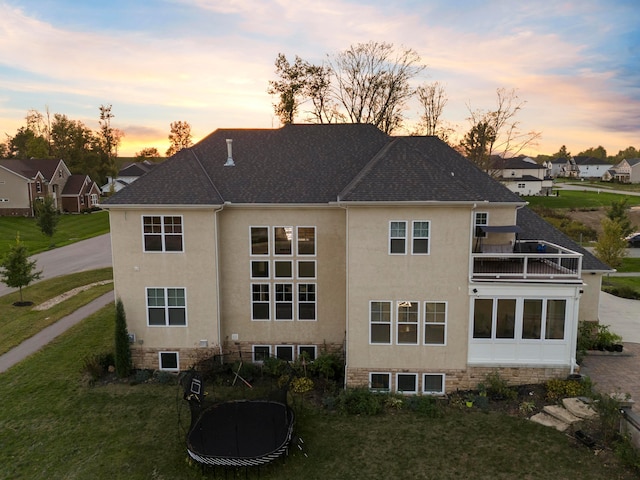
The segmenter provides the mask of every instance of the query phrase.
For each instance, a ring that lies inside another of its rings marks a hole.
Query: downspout
[[[574,374],[577,363],[576,356],[578,327],[579,319],[579,311],[580,299],[584,291],[582,287],[578,289],[577,294],[574,298],[573,315],[573,322],[571,335],[570,348],[570,374]]]
[[[338,196],[337,205],[345,211],[345,234],[346,238],[345,265],[345,311],[345,327],[344,368],[344,372],[343,389],[346,390],[347,384],[348,358],[349,332],[349,233],[348,208],[340,203],[340,199]]]
[[[221,335],[221,314],[220,301],[221,297],[220,286],[220,267],[219,246],[218,223],[218,213],[222,211],[226,204],[231,202],[226,202],[217,209],[214,209],[214,237],[215,251],[216,273],[216,292],[217,300],[216,304],[217,316],[217,334],[221,359],[221,363],[224,363]]]

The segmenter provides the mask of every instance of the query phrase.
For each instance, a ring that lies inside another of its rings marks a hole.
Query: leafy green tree
[[[0,265],[0,281],[11,288],[19,288],[20,296],[20,304],[24,304],[22,290],[22,288],[27,286],[32,282],[39,279],[42,275],[42,271],[36,271],[36,261],[29,260],[28,249],[20,240],[19,234],[17,234],[15,244],[11,246],[9,252],[4,256]]]
[[[55,114],[51,128],[51,148],[53,157],[63,159],[72,173],[89,174],[93,178],[97,178],[97,168],[93,167],[98,163],[98,155],[94,150],[97,140],[93,131],[87,127],[80,121],[71,120],[65,115]]]
[[[571,158],[571,154],[567,150],[566,146],[562,145],[559,150],[559,151],[550,156],[553,159],[563,159],[568,160]]]
[[[628,198],[623,198],[612,203],[606,214],[609,219],[619,224],[622,231],[620,236],[625,237],[635,231],[635,228],[632,224],[628,214]]]
[[[598,258],[611,267],[616,268],[620,266],[625,255],[627,243],[623,237],[623,228],[620,223],[605,217],[602,221],[603,233],[599,238],[595,245],[595,253]]]
[[[607,153],[605,148],[601,146],[595,147],[597,148],[592,147],[578,154],[578,156],[584,156],[591,157],[603,160],[607,160]]]
[[[177,121],[170,124],[170,133],[168,137],[171,143],[169,148],[166,153],[167,157],[173,155],[182,149],[191,147],[193,144],[191,134],[191,127],[189,123],[185,121]]]
[[[460,145],[466,157],[484,171],[488,173],[490,169],[491,153],[491,145],[495,142],[496,134],[494,128],[487,121],[481,121],[472,127],[463,139]]]
[[[306,91],[307,79],[307,71],[309,64],[296,55],[293,65],[289,62],[284,54],[279,53],[275,61],[276,73],[280,80],[269,81],[269,86],[268,93],[277,96],[278,102],[274,104],[274,111],[283,125],[293,123],[300,104],[304,101],[304,95]]]
[[[20,159],[37,158],[46,158],[49,154],[49,146],[47,140],[43,137],[38,135],[32,130],[26,127],[20,127],[15,135],[8,141],[9,157]]]
[[[611,158],[612,163],[617,163],[625,159],[640,158],[640,152],[634,146],[629,146],[624,150],[620,150],[616,156]]]
[[[59,220],[58,211],[55,206],[53,198],[47,194],[42,201],[36,203],[35,212],[36,218],[36,222],[42,233],[51,239],[55,233],[57,225]]]
[[[118,377],[123,378],[130,375],[132,367],[132,362],[129,338],[127,327],[126,316],[123,304],[120,298],[116,303],[115,336],[115,370]]]

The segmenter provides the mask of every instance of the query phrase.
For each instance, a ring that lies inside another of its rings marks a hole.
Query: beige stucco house
[[[521,198],[487,175],[435,137],[391,137],[369,125],[288,125],[278,130],[219,129],[189,149],[183,150],[102,204],[110,211],[115,291],[124,304],[136,367],[178,371],[212,355],[238,356],[257,363],[270,354],[291,361],[303,352],[314,358],[327,350],[345,355],[347,385],[409,393],[439,394],[459,388],[474,388],[486,373],[496,369],[512,382],[527,383],[565,375],[574,369],[577,321],[596,320],[601,275],[610,269],[527,209]]]

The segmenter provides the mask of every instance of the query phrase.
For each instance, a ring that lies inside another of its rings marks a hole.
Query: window
[[[252,294],[252,320],[270,320],[270,299],[269,284],[260,283],[260,284],[251,284]]]
[[[315,261],[298,261],[298,278],[316,278],[316,265]]]
[[[545,329],[545,339],[564,339],[564,330],[566,311],[566,300],[548,300],[547,303],[546,322]]]
[[[518,183],[517,186],[518,189],[523,189],[527,186],[523,183]]]
[[[36,192],[38,193],[42,193],[42,183],[39,181],[37,181],[36,184]]]
[[[251,278],[269,278],[269,261],[251,261]]]
[[[98,203],[98,195],[96,194],[91,194],[90,199],[91,197],[91,204],[93,205],[97,205]]]
[[[269,238],[268,227],[251,227],[251,255],[269,255]]]
[[[391,344],[391,302],[385,301],[372,301],[370,304],[370,343],[375,344]]]
[[[271,355],[271,347],[267,345],[253,345],[253,362],[263,362],[269,359]]]
[[[538,340],[541,339],[542,321],[542,309],[543,303],[542,299],[524,299],[523,308],[523,315],[522,338],[525,339],[534,339]]]
[[[186,326],[187,322],[186,315],[186,297],[184,288],[147,288],[147,304],[148,326]]]
[[[486,299],[476,298],[474,302],[473,327],[473,339],[516,340],[564,340],[567,304],[565,299],[491,298]],[[515,317],[521,314],[521,321]]]
[[[292,251],[293,227],[274,227],[274,255],[292,255]]]
[[[390,224],[389,249],[389,254],[406,254],[406,221],[391,221]]]
[[[369,387],[372,391],[385,392],[390,392],[390,373],[369,373]]]
[[[397,302],[397,344],[418,344],[418,318],[419,313],[418,302],[405,301]]]
[[[84,195],[81,195],[80,198],[80,204],[83,205],[85,204],[85,200]]]
[[[292,269],[292,261],[274,261],[274,274],[275,278],[292,278],[293,274]]]
[[[445,392],[445,374],[423,374],[423,393],[431,395],[443,395]]]
[[[315,345],[298,345],[298,358],[302,357],[309,361],[315,361],[317,353],[317,349]]]
[[[496,338],[503,339],[511,339],[515,338],[515,317],[516,299],[497,299],[496,326]]]
[[[414,221],[412,231],[412,254],[429,254],[429,233],[430,221]]]
[[[301,256],[304,255],[315,255],[315,227],[297,227],[297,254]]]
[[[316,320],[316,284],[298,284],[298,320]]]
[[[159,352],[159,369],[166,371],[179,371],[179,356],[178,352]]]
[[[274,348],[276,348],[276,357],[281,360],[289,362],[293,361],[293,355],[294,347],[290,345],[278,345]]]
[[[486,233],[479,227],[488,225],[488,212],[475,212],[474,228],[474,233],[475,237],[482,238],[486,237]]]
[[[183,246],[182,216],[143,216],[143,224],[144,252],[151,252],[156,251],[165,252],[183,252]]]
[[[446,341],[446,310],[447,304],[444,302],[425,302],[424,345],[445,345]]]
[[[275,320],[293,320],[293,285],[290,283],[275,283]]]
[[[417,393],[417,374],[398,373],[396,377],[396,391],[399,393],[409,394],[413,394]]]

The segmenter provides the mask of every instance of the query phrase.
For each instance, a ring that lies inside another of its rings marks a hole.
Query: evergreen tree
[[[126,322],[126,316],[121,299],[118,299],[116,303],[115,336],[115,368],[117,376],[121,378],[129,376],[132,366],[131,353],[129,339]]]
[[[28,286],[32,282],[40,278],[43,271],[35,271],[36,261],[30,261],[29,258],[27,248],[20,240],[19,234],[16,235],[16,243],[11,247],[9,252],[4,256],[0,265],[0,280],[6,285],[11,288],[19,288],[20,296],[20,305],[24,305],[22,287]]]
[[[58,221],[59,221],[58,212],[54,205],[53,198],[50,196],[46,196],[42,202],[38,202],[35,209],[36,217],[36,222],[42,233],[51,239],[55,233]]]

